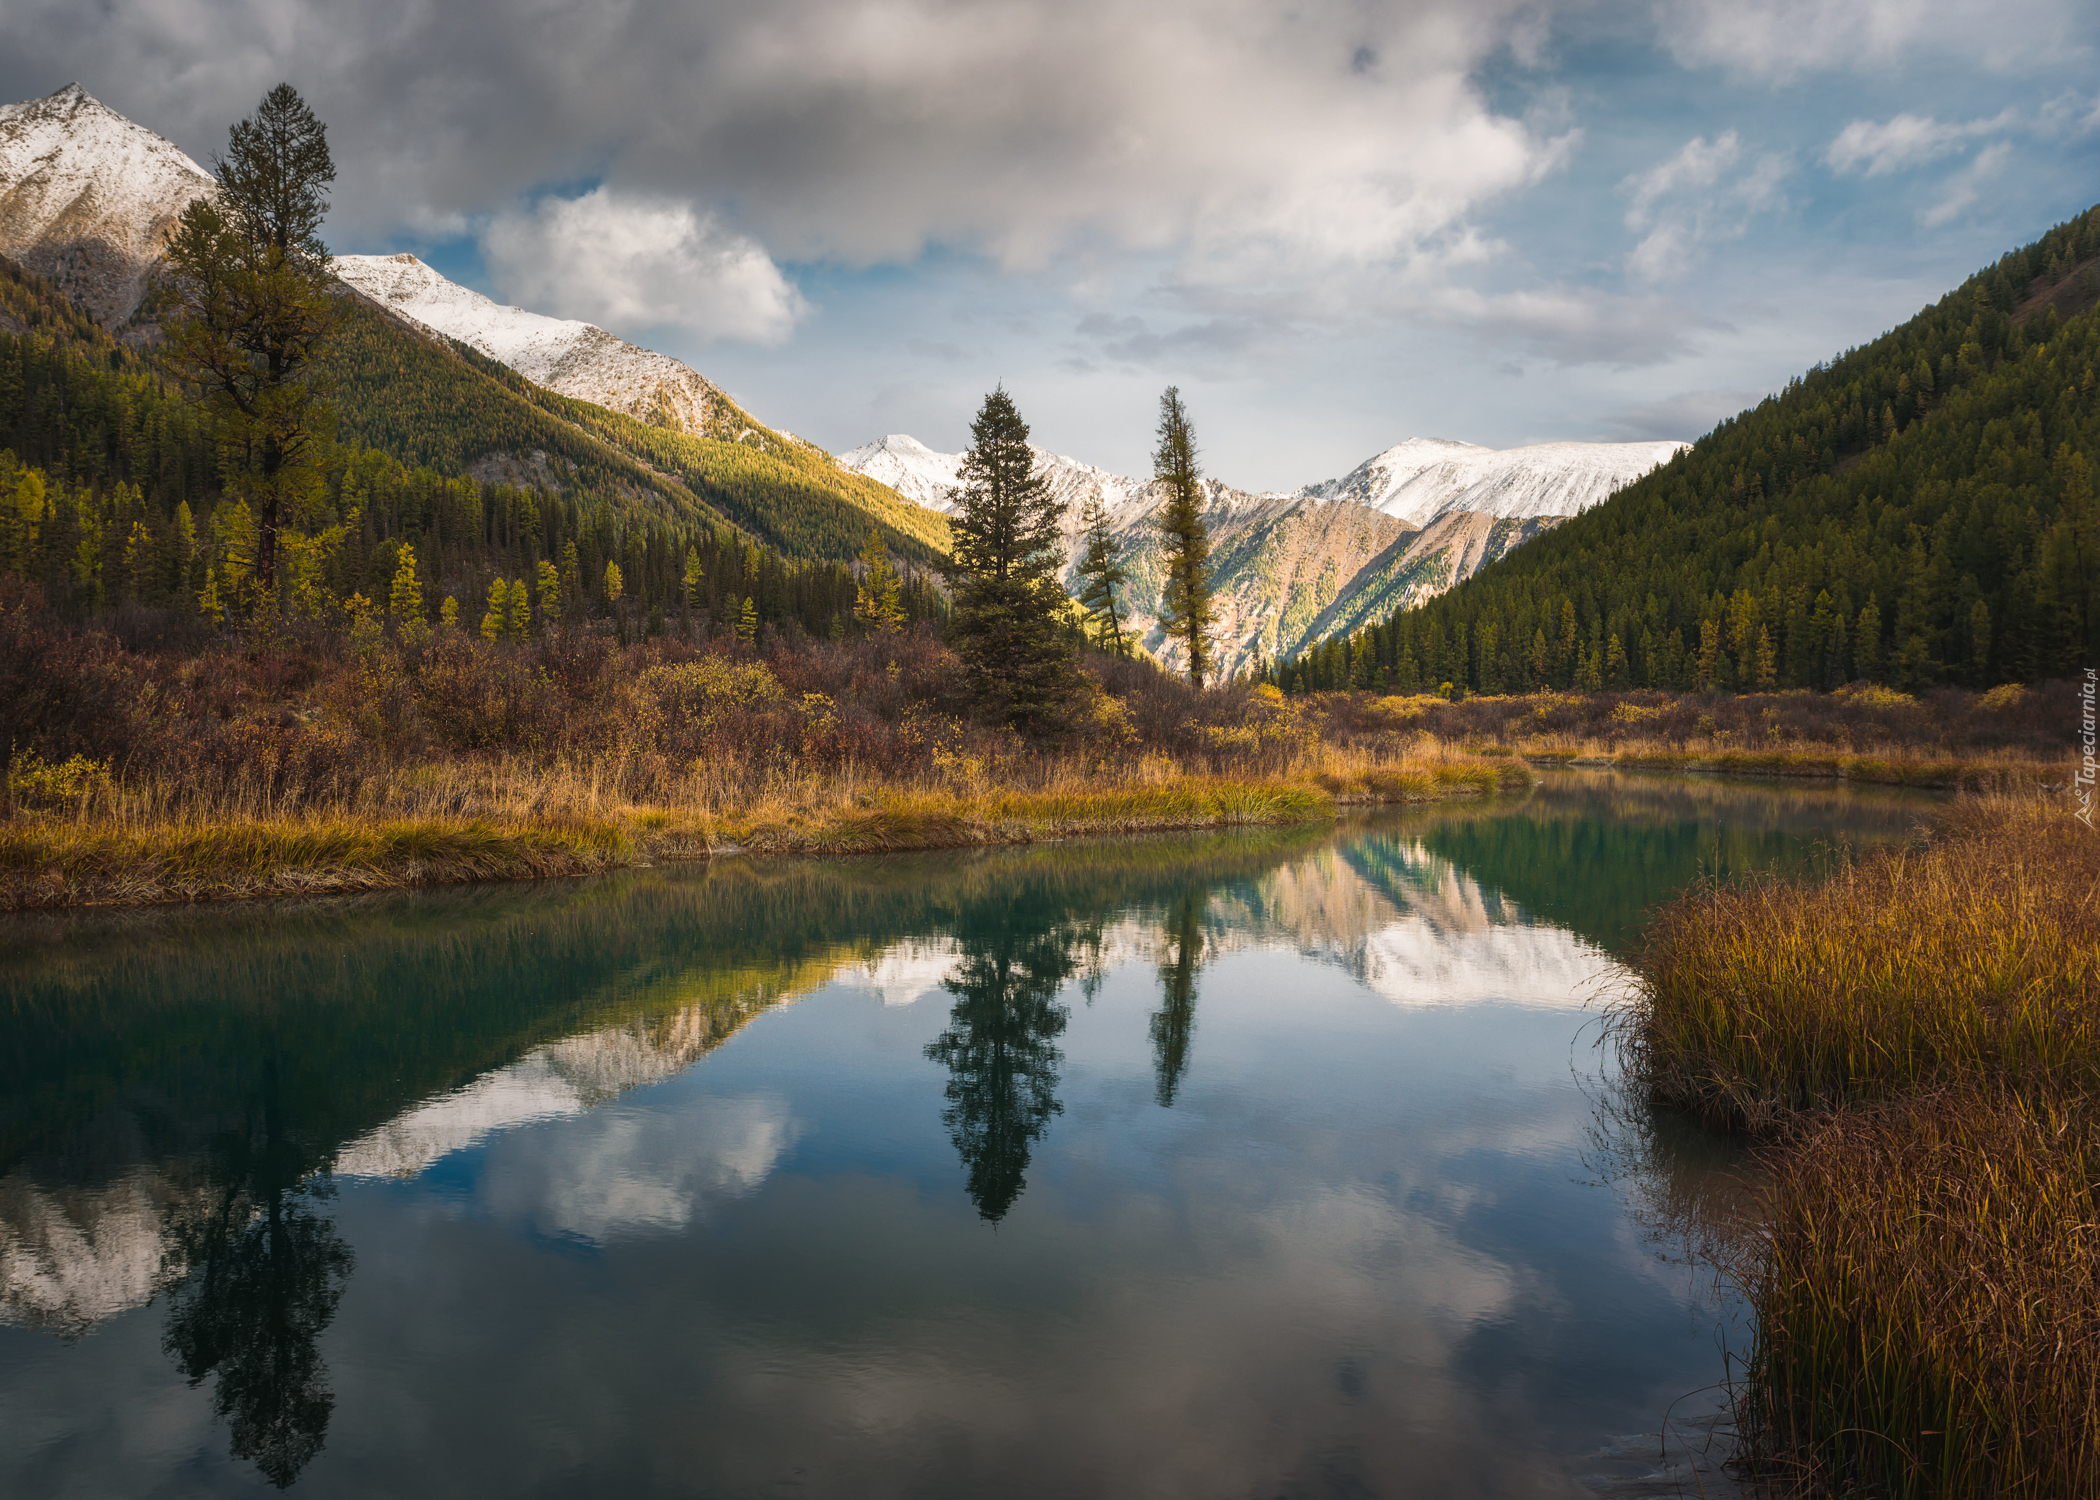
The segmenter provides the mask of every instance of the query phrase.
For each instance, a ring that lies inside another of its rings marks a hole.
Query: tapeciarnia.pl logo
[[[2094,827],[2096,764],[2096,706],[2096,691],[2100,691],[2100,669],[2088,667],[2080,691],[2081,716],[2080,735],[2082,750],[2081,764],[2076,779],[2077,817],[2090,829]]]

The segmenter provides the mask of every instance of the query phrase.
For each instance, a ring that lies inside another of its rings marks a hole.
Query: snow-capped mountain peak
[[[954,513],[953,491],[958,483],[964,454],[938,452],[909,434],[892,434],[837,455],[838,464],[887,485],[921,506],[945,513]],[[1128,504],[1144,487],[1143,481],[1129,479],[1030,443],[1037,473],[1048,480],[1054,494],[1068,505],[1067,526],[1073,526],[1089,492],[1100,492],[1109,511]]]
[[[377,303],[415,323],[475,349],[550,390],[699,435],[736,437],[719,429],[736,418],[725,394],[682,361],[629,343],[600,328],[581,321],[556,318],[505,305],[448,279],[412,254],[337,256],[333,267],[341,279]]]
[[[1683,443],[1544,443],[1503,450],[1442,438],[1416,437],[1384,450],[1342,477],[1287,493],[1251,494],[1207,478],[1202,501],[1212,540],[1219,665],[1229,673],[1256,659],[1287,655],[1448,588],[1538,532],[1591,506],[1675,454]],[[1158,627],[1161,552],[1154,516],[1161,491],[1148,481],[1121,476],[1036,447],[1037,470],[1067,506],[1064,527],[1069,570],[1083,548],[1078,517],[1090,493],[1101,497],[1131,576],[1121,604],[1143,642],[1172,664],[1181,650]],[[838,463],[891,486],[921,505],[951,514],[962,455],[938,452],[907,434],[893,434],[839,455]]]
[[[1499,450],[1444,439],[1413,438],[1373,456],[1341,478],[1307,486],[1299,493],[1316,500],[1350,500],[1422,528],[1449,512],[1464,512],[1513,519],[1576,515],[1687,447],[1675,441],[1622,443],[1550,442]]]
[[[217,191],[213,177],[172,143],[101,104],[76,82],[47,97],[0,106],[0,249],[62,285],[105,323],[125,319],[143,298],[147,277],[188,203]]]
[[[962,455],[939,453],[909,434],[891,434],[837,455],[840,466],[887,485],[921,506],[946,513],[954,510],[950,492],[956,484]]]

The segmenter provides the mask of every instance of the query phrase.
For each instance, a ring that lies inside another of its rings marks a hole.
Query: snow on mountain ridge
[[[921,506],[949,515],[956,509],[950,492],[959,482],[963,454],[940,453],[909,434],[892,434],[837,455],[836,461],[845,468],[884,483]],[[1111,511],[1130,503],[1145,487],[1145,482],[1119,476],[1031,443],[1037,472],[1048,479],[1055,495],[1069,506],[1068,526],[1074,522],[1089,492],[1098,490]]]
[[[1208,478],[1203,485],[1203,509],[1211,533],[1218,664],[1230,674],[1259,659],[1278,659],[1439,593],[1558,521],[1592,505],[1680,450],[1680,443],[1543,443],[1503,451],[1446,439],[1417,437],[1387,449],[1342,477],[1289,493],[1249,494]],[[1157,618],[1165,563],[1153,515],[1161,499],[1160,487],[1036,448],[1037,467],[1066,506],[1067,587],[1076,587],[1081,511],[1090,493],[1100,494],[1131,577],[1119,599],[1141,642],[1172,665],[1182,647],[1166,640]],[[838,463],[888,484],[920,504],[948,513],[962,455],[940,453],[906,434],[895,434],[839,455]]]
[[[107,325],[125,320],[143,297],[148,276],[189,202],[216,193],[215,179],[171,142],[102,105],[75,82],[49,96],[0,106],[0,251],[58,282]]]
[[[1579,514],[1689,445],[1675,441],[1620,443],[1550,442],[1497,450],[1449,440],[1414,438],[1370,458],[1342,478],[1304,487],[1299,493],[1318,500],[1349,499],[1423,528],[1449,512],[1482,513],[1510,520]]]
[[[1564,517],[1580,513],[1689,446],[1675,441],[1618,443],[1546,442],[1499,450],[1456,440],[1416,437],[1376,454],[1348,474],[1282,495],[1255,495],[1218,485],[1214,504],[1265,502],[1278,498],[1353,502],[1421,529],[1452,512],[1478,513],[1505,519]],[[935,451],[909,434],[892,434],[838,455],[839,464],[890,486],[919,504],[949,514],[954,508],[946,492],[956,484],[963,455]],[[1112,513],[1141,495],[1150,482],[1120,476],[1031,444],[1039,468],[1062,498],[1077,506],[1089,489],[1099,489]]]
[[[337,256],[332,267],[342,280],[384,307],[446,337],[460,341],[549,390],[702,436],[736,437],[722,428],[736,422],[733,405],[720,389],[679,360],[629,343],[586,322],[555,318],[500,303],[449,280],[411,254]]]

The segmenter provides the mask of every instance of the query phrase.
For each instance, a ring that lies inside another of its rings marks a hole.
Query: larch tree
[[[267,93],[253,115],[233,125],[228,155],[213,162],[218,194],[188,204],[166,251],[171,280],[183,311],[168,330],[165,360],[177,377],[200,389],[218,424],[224,477],[232,489],[253,501],[258,533],[255,560],[256,586],[267,593],[276,582],[279,526],[285,505],[312,487],[333,422],[326,383],[314,372],[314,358],[337,324],[337,293],[319,228],[328,208],[327,186],[335,176],[324,127],[287,82]]]
[[[892,633],[902,630],[906,621],[906,613],[901,601],[902,581],[892,564],[879,532],[871,530],[861,554],[863,568],[858,583],[854,615],[877,633]]]
[[[1201,507],[1202,498],[1194,433],[1176,386],[1167,388],[1161,399],[1159,445],[1154,454],[1154,479],[1166,487],[1157,520],[1166,555],[1161,604],[1162,626],[1168,639],[1182,642],[1187,651],[1190,682],[1200,690],[1214,663],[1209,639],[1214,619],[1209,567],[1209,538]]]
[[[1090,495],[1081,517],[1086,528],[1083,552],[1078,570],[1084,583],[1078,600],[1096,620],[1097,642],[1118,655],[1126,655],[1128,649],[1119,620],[1117,590],[1127,583],[1128,573],[1122,563],[1120,546],[1109,527],[1105,508],[1098,491]]]
[[[951,631],[970,694],[982,708],[1015,726],[1048,727],[1073,697],[1079,684],[1063,617],[1070,602],[1057,580],[1063,559],[1060,525],[1065,508],[1035,469],[1027,425],[1002,387],[989,394],[972,424],[973,445],[964,456],[952,529],[955,544],[947,570],[953,592]]]

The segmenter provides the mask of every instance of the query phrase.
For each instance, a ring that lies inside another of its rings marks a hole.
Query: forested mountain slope
[[[295,613],[356,594],[385,606],[403,547],[415,548],[430,615],[450,593],[470,627],[480,619],[491,582],[536,579],[543,561],[560,571],[563,610],[619,612],[645,627],[657,612],[705,611],[716,621],[795,624],[818,634],[849,626],[856,583],[843,562],[788,558],[732,523],[725,512],[745,498],[715,484],[702,499],[683,482],[537,404],[551,395],[451,345],[406,330],[372,308],[349,307],[327,371],[338,380],[343,416],[318,489],[289,521],[285,594]],[[0,256],[0,571],[35,585],[53,606],[80,611],[134,602],[182,615],[236,610],[253,579],[254,523],[245,506],[223,495],[214,437],[201,411],[165,381],[151,352],[117,340],[51,282]],[[528,459],[517,476],[467,473],[461,431]],[[867,515],[845,509],[832,535],[866,541]],[[938,611],[938,599],[916,584],[903,601],[914,615]],[[617,565],[622,592],[613,598],[605,565]],[[923,554],[923,542],[895,534],[898,547]],[[513,483],[539,468],[549,483]]]
[[[1665,467],[1491,565],[1442,597],[1277,669],[1289,689],[1382,685],[1409,692],[1446,683],[1489,694],[1541,686],[1826,687],[1863,678],[1911,689],[1948,681],[1973,686],[2056,677],[2100,659],[2100,523],[2091,456],[2100,428],[2100,207],[2011,253],[1894,331],[1792,381],[1784,391],[1719,426]]]
[[[594,327],[498,307],[408,257],[355,257],[340,263],[351,281],[365,280],[327,362],[336,383],[342,435],[409,465],[522,479],[575,496],[579,486],[623,508],[660,509],[664,523],[682,526],[727,522],[797,561],[848,562],[875,528],[903,556],[925,565],[948,549],[948,525],[879,485],[841,470],[813,446],[769,430],[682,362],[625,343]],[[70,85],[47,98],[0,106],[0,255],[50,277],[101,326],[140,348],[156,343],[163,304],[153,285],[172,225],[190,201],[218,191],[211,175],[162,138]],[[432,295],[478,305],[478,318],[557,339],[536,364],[511,343],[483,338],[479,353],[430,325]],[[382,313],[410,270],[423,296]],[[524,378],[489,354],[526,366]],[[371,282],[374,270],[389,270],[391,282]]]
[[[406,464],[461,474],[473,469],[553,487],[609,489],[681,521],[717,517],[798,560],[846,562],[859,553],[872,527],[901,555],[928,564],[948,549],[947,523],[860,476],[841,471],[819,450],[761,427],[745,415],[740,440],[703,439],[545,389],[465,345],[425,332],[354,293],[346,298],[343,324],[321,363],[324,373],[336,381],[340,436],[386,452]]]

